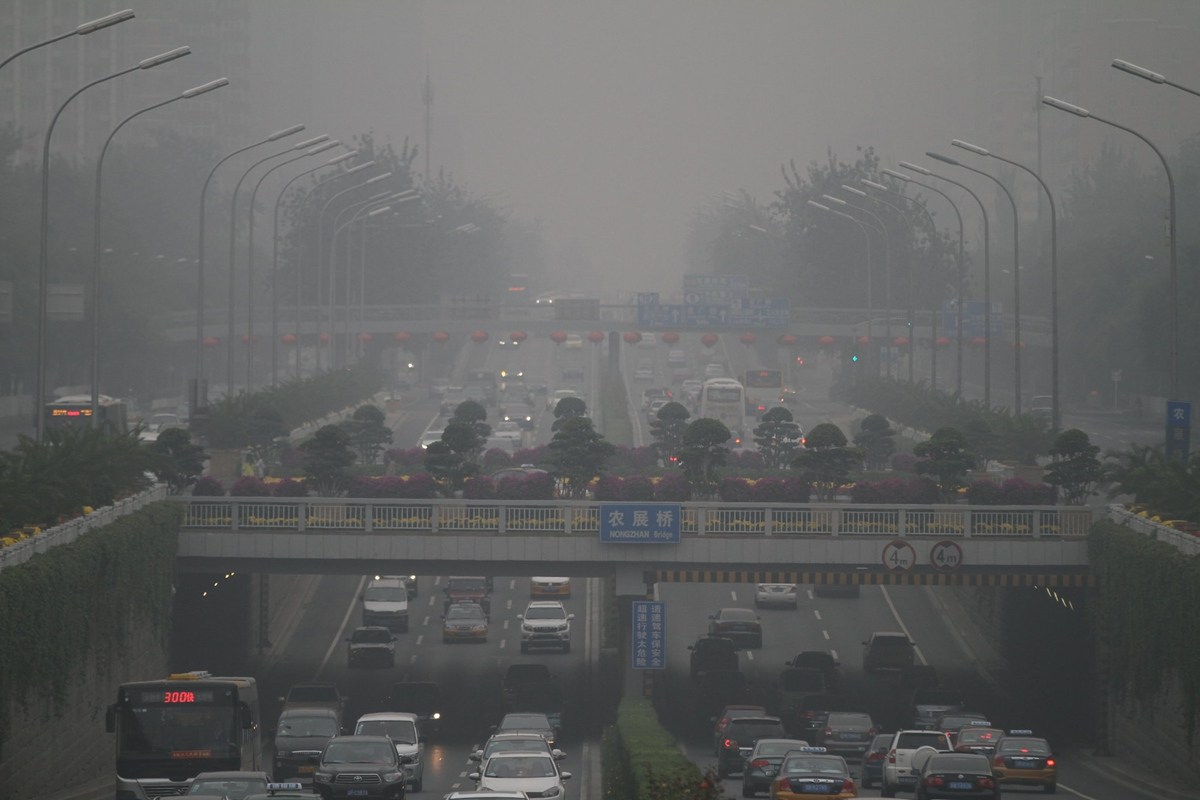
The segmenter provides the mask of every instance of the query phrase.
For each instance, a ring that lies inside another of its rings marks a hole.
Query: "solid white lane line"
[[[880,585],[879,588],[893,616],[903,633],[907,636],[909,640],[914,642],[914,652],[921,665],[929,665],[920,647],[916,643],[900,616],[885,586]]]
[[[1084,800],[1098,800],[1095,798],[1085,794],[1060,782],[1056,785],[1060,790],[1064,790],[1075,795]]]
[[[363,591],[367,578],[363,576],[358,584],[341,623],[322,660],[314,678],[318,678],[324,671],[334,651],[344,639],[346,627],[352,615],[358,607],[359,597]]]

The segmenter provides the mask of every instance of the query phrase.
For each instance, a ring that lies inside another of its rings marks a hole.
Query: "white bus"
[[[698,417],[716,419],[724,423],[733,435],[732,446],[741,446],[746,439],[746,404],[745,389],[741,383],[731,378],[710,378],[704,382],[701,390]]]
[[[782,392],[782,371],[773,369],[746,370],[744,377],[744,385],[746,396],[747,413],[753,415],[756,419],[761,417],[766,411],[779,405]]]

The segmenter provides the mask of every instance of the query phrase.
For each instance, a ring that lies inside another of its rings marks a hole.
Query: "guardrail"
[[[583,501],[530,501],[404,500],[315,498],[200,498],[178,495],[170,499],[186,504],[183,525],[185,529],[264,531],[411,533],[445,533],[546,534],[593,536],[599,533],[602,503]],[[996,537],[1010,539],[1083,538],[1093,522],[1092,510],[1084,507],[940,506],[892,506],[828,504],[753,504],[685,503],[680,505],[682,534],[690,536],[731,535],[830,537],[849,536],[887,536]]]
[[[54,547],[74,542],[79,537],[103,527],[117,519],[133,513],[147,505],[167,498],[167,486],[157,486],[141,493],[119,501],[113,505],[96,509],[91,513],[47,529],[20,542],[0,549],[0,570],[26,562],[36,554],[43,553]]]
[[[1109,518],[1114,522],[1160,541],[1173,545],[1185,555],[1193,555],[1200,554],[1200,536],[1157,522],[1130,511],[1122,506],[1114,504],[1108,507]]]

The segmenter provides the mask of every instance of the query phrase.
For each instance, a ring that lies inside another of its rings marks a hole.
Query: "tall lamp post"
[[[330,139],[327,135],[320,135],[291,146],[286,150],[267,155],[250,165],[244,172],[235,185],[231,198],[228,274],[227,322],[227,392],[232,393],[234,382],[234,371],[235,352],[234,344],[235,310],[236,234],[236,213],[237,200],[242,184],[254,169],[266,162],[292,152],[302,151],[320,144]]]
[[[131,67],[112,73],[83,85],[69,96],[57,109],[44,135],[42,158],[42,185],[40,231],[39,241],[40,249],[38,276],[38,297],[36,351],[37,373],[35,398],[36,432],[36,441],[41,442],[45,427],[46,381],[46,354],[48,295],[49,183],[50,148],[52,134],[57,121],[73,99],[88,89],[100,84],[139,70],[151,69],[190,54],[190,47],[183,46],[143,60]]]
[[[20,56],[35,50],[55,43],[76,35],[83,36],[135,18],[133,10],[126,9],[82,24],[71,30],[18,50],[0,62],[1,69]]]
[[[893,305],[892,282],[892,269],[890,236],[887,230],[886,224],[880,216],[872,215],[880,225],[884,232],[884,240],[887,247],[885,255],[885,305],[886,309],[885,326],[885,338],[890,349],[893,343],[892,326]],[[872,196],[861,190],[851,186],[844,184],[840,187],[850,194],[861,199],[870,200],[890,208],[895,212],[899,213],[899,208]],[[889,350],[886,373],[889,379],[892,375],[892,361]],[[866,209],[859,207],[865,213],[870,213]]]
[[[1022,399],[1021,351],[1023,343],[1021,339],[1019,223],[1016,203],[1009,189],[997,178],[989,173],[959,162],[946,156],[929,153],[928,155],[936,160],[973,172],[989,179],[999,187],[1009,201],[1013,219],[1013,269],[1014,293],[1014,413],[1020,414]],[[988,338],[990,342],[990,329]]]
[[[868,350],[873,342],[872,333],[873,299],[871,272],[871,255],[870,232],[866,225],[860,220],[853,216],[812,200],[808,200],[807,204],[815,209],[850,220],[863,233],[867,257],[866,263],[867,267],[867,326]]]
[[[330,159],[323,164],[301,173],[289,180],[280,191],[276,199],[274,210],[274,224],[272,241],[273,259],[272,275],[277,277],[279,256],[279,218],[282,201],[291,185],[301,178],[327,167],[343,163],[360,155],[360,151],[351,151]],[[296,253],[297,257],[295,281],[295,321],[296,327],[295,376],[298,380],[301,375],[301,345],[300,332],[302,293],[302,265],[303,247],[298,247]],[[277,282],[273,277],[272,291],[272,375],[277,371],[278,320],[278,297]],[[331,181],[357,173],[374,166],[374,161],[366,161],[316,182],[312,191]]]
[[[221,78],[189,89],[174,97],[145,107],[128,116],[115,126],[103,144],[98,158],[94,183],[94,216],[93,249],[90,300],[92,317],[91,368],[91,422],[94,427],[99,417],[99,322],[100,312],[99,291],[101,267],[101,243],[102,175],[104,160],[109,146],[118,131],[128,122],[143,114],[181,100],[193,98],[228,85],[228,78]]]
[[[359,268],[359,321],[361,326],[365,300],[363,295],[365,287],[368,216],[373,218],[378,215],[360,213],[357,218],[363,223],[360,227]],[[351,305],[351,280],[349,234],[347,240],[347,258],[344,327],[344,340],[349,352],[351,342],[350,333]],[[420,195],[414,190],[410,189],[391,194],[387,199],[389,209],[398,212],[398,205],[420,199]],[[356,348],[355,355],[361,355]]]
[[[1050,213],[1051,247],[1051,265],[1050,276],[1051,280],[1050,303],[1051,338],[1051,369],[1052,431],[1057,433],[1061,428],[1060,381],[1058,295],[1057,234],[1056,208],[1053,196],[1048,186],[1037,172],[1020,163],[998,155],[982,147],[954,138],[952,145],[984,157],[991,157],[1027,172],[1037,181],[1047,196]]]
[[[1144,135],[1130,128],[1107,119],[1097,116],[1087,109],[1047,96],[1042,98],[1043,103],[1057,109],[1085,118],[1089,118],[1126,132],[1136,137],[1148,145],[1159,158],[1168,182],[1169,196],[1168,224],[1169,250],[1169,292],[1170,362],[1170,383],[1171,399],[1177,399],[1179,395],[1179,378],[1178,361],[1179,341],[1177,247],[1176,236],[1176,193],[1174,179],[1167,160],[1161,150]]]
[[[885,266],[885,294],[887,302],[887,311],[888,317],[885,324],[889,356],[888,363],[888,373],[890,377],[890,352],[894,343],[890,334],[890,288],[891,254],[890,237],[886,226],[880,217],[864,207],[856,205],[837,197],[826,194],[821,198],[828,203],[843,209],[852,209],[866,215],[880,230],[884,246]],[[878,376],[878,364],[872,358],[872,364]],[[861,194],[858,190],[850,189],[850,191]],[[868,264],[868,269],[873,269],[872,265]],[[849,189],[844,185],[842,189]]]
[[[254,300],[253,295],[254,283],[254,228],[257,192],[263,183],[273,172],[299,160],[319,154],[342,145],[339,140],[331,140],[317,145],[266,170],[259,178],[252,189],[249,207],[247,278],[247,361],[246,388],[250,389],[253,385],[254,347]],[[272,294],[274,297],[274,274],[272,274]],[[272,336],[276,335],[273,328]]]
[[[222,164],[234,157],[259,146],[285,138],[305,130],[305,125],[298,124],[275,132],[260,140],[229,152],[212,167],[203,185],[200,200],[199,231],[197,273],[196,330],[194,360],[194,369],[196,384],[191,393],[191,412],[205,403],[207,394],[204,382],[203,341],[204,337],[203,330],[205,305],[206,229],[206,198],[207,190],[216,172]]]

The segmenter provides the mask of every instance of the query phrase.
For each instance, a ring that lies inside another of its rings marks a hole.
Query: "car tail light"
[[[995,788],[995,782],[993,778],[989,776],[980,777],[977,782],[979,787],[987,789],[991,789]]]
[[[854,781],[847,777],[843,782],[841,790],[841,793],[853,795],[856,794],[856,787]]]
[[[881,752],[872,752],[867,755],[866,760],[872,762],[881,761],[885,758],[885,753]]]
[[[831,728],[827,726],[826,726],[823,731],[823,735],[827,737],[832,736],[833,732]]]
[[[962,744],[958,744],[954,749],[958,752],[971,752],[971,747]]]
[[[868,736],[873,737],[879,734],[876,728],[872,727],[873,728],[868,729],[867,734]]]
[[[737,749],[738,745],[737,741],[729,738],[725,738],[722,744],[723,748],[728,749]]]
[[[938,775],[930,775],[925,777],[924,782],[925,786],[942,786],[945,782],[942,776]]]
[[[789,792],[791,788],[789,779],[785,778],[781,778],[776,780],[773,785],[773,790],[772,795],[776,794]]]
[[[996,766],[1001,767],[1005,766],[1005,762],[1003,756],[995,756],[993,760],[993,765]]]
[[[887,757],[888,763],[892,764],[896,764],[896,751],[897,750],[893,749],[888,752]]]
[[[1047,759],[1046,760],[1046,767],[1054,767],[1055,765],[1055,761],[1053,758],[1049,758]]]
[[[750,763],[750,767],[759,769],[764,768],[770,766],[770,761],[765,759],[755,759]]]

